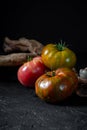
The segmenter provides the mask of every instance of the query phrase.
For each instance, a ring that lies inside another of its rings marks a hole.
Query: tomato
[[[47,44],[42,50],[41,57],[42,55],[42,59],[45,65],[52,70],[57,69],[60,67],[66,67],[73,68],[75,66],[76,62],[76,56],[74,52],[70,49],[65,46],[66,45],[60,44]]]
[[[34,87],[35,82],[37,78],[43,74],[44,74],[47,69],[47,67],[43,64],[41,56],[36,56],[38,57],[32,58],[34,59],[25,63],[21,66],[19,68],[17,74],[18,79],[21,84],[27,87]]]
[[[48,72],[45,74],[44,74],[37,79],[35,83],[35,91],[36,95],[42,99],[43,100],[47,102],[54,103],[58,103],[56,102],[62,101],[68,97],[71,96],[71,95],[76,89],[78,85],[78,79],[76,73],[72,70],[68,68],[60,68],[55,71],[52,71]]]

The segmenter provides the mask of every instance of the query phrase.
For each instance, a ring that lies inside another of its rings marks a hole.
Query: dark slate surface
[[[35,94],[35,93],[34,89],[31,89],[23,87],[18,81],[17,78],[17,67],[0,67],[0,130],[87,130],[87,98],[83,98],[78,96],[75,94],[74,94],[69,98],[63,102],[59,103],[55,105],[47,103],[39,99]],[[77,69],[82,68],[86,66],[86,62],[85,58],[83,58],[86,54],[82,53],[84,54],[78,54]]]
[[[12,81],[7,80],[9,81],[0,81],[0,130],[45,130],[43,129],[50,130],[87,130],[87,99],[85,98],[81,98],[77,96],[74,94],[69,98],[65,101],[57,104],[55,105],[47,103],[39,99],[35,94],[35,93],[34,89],[28,89],[24,87],[16,80],[10,80]]]

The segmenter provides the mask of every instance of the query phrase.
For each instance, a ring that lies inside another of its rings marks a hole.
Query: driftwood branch
[[[78,77],[79,83],[82,84],[86,84],[87,86],[87,79],[84,79],[80,77]]]
[[[5,55],[1,55],[0,58],[0,66],[16,66],[21,65],[25,62],[27,61],[28,57],[29,56],[33,57],[32,58],[38,55],[34,54],[35,53],[13,53],[11,54]]]
[[[17,40],[12,40],[7,37],[5,37],[4,44],[3,43],[3,48],[4,52],[8,53],[17,52],[29,52],[34,53],[40,55],[43,47],[43,44],[36,40],[32,39],[30,40],[25,38],[21,38]]]
[[[81,97],[87,97],[87,79],[84,79],[78,76],[78,82],[79,80],[77,91],[76,89],[76,94]]]
[[[12,40],[7,37],[5,37],[3,45],[3,51],[5,52],[4,55],[0,55],[0,66],[15,66],[20,65],[26,61],[27,61],[27,57],[29,56],[34,57],[40,55],[43,47],[43,44],[38,41],[33,39],[31,40],[25,38],[21,38],[17,40]]]

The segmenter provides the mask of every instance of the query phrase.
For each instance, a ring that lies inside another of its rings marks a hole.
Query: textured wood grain
[[[0,55],[0,66],[17,66],[21,65],[25,62],[27,61],[29,56],[33,58],[33,57],[38,56],[36,54],[32,53],[11,53],[13,54],[4,55]]]
[[[42,49],[44,45],[38,41],[34,39],[20,38],[18,40],[14,40],[7,37],[5,37],[3,45],[3,48],[4,52],[9,53],[11,53],[15,51],[17,51],[21,52],[19,51],[23,52],[27,52],[34,53],[38,55],[41,54]]]
[[[40,55],[43,47],[44,45],[38,41],[34,39],[30,39],[30,40],[25,38],[21,38],[17,40],[13,40],[7,37],[5,37],[3,45],[3,49],[4,53],[3,55],[0,55],[0,66],[17,66],[23,64],[26,60],[27,62],[28,57],[27,59],[28,56],[34,57]]]

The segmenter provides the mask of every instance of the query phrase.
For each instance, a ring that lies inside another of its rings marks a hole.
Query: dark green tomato
[[[65,99],[71,95],[75,90],[76,89],[78,84],[78,80],[77,76],[75,72],[68,68],[61,68],[55,71],[56,72],[50,71],[52,72],[47,72],[47,73],[41,76],[36,80],[35,85],[35,89],[36,95],[47,102],[54,103],[56,103]]]

